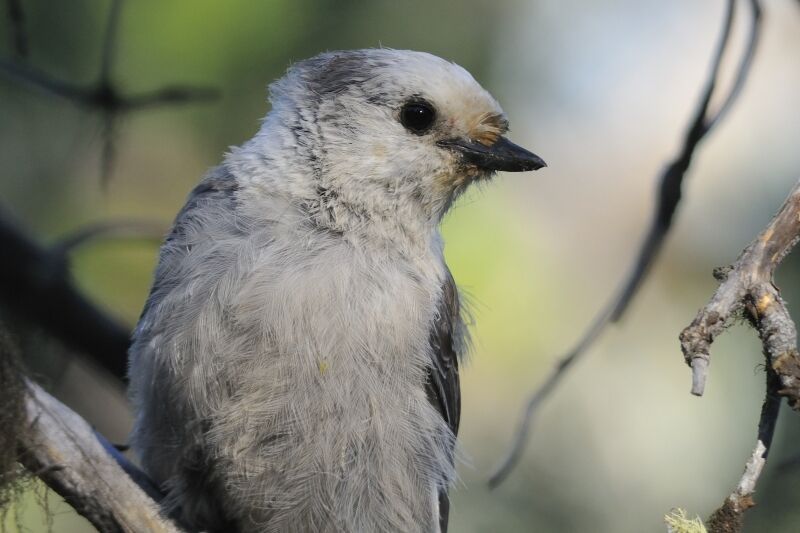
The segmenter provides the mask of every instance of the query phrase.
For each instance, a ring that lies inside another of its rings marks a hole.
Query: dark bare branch
[[[100,169],[101,184],[104,189],[108,186],[112,176],[115,159],[117,136],[117,123],[119,119],[118,115],[108,111],[104,111],[102,118],[102,148],[100,156]]]
[[[66,99],[79,106],[95,110],[119,113],[166,105],[172,105],[208,102],[219,98],[220,94],[216,89],[204,87],[182,86],[168,86],[136,95],[121,95],[114,86],[83,86],[56,79],[44,72],[26,65],[0,60],[0,74],[13,81],[25,84],[52,95]]]
[[[21,0],[6,0],[6,10],[9,23],[12,49],[15,55],[19,59],[23,59],[27,57],[29,52],[27,33],[25,29],[25,19],[23,10]]]
[[[129,329],[107,315],[86,299],[74,285],[70,277],[63,253],[54,253],[36,243],[12,223],[0,211],[0,246],[4,256],[14,260],[0,261],[0,302],[16,316],[25,318],[69,347],[86,355],[95,363],[121,381],[125,381],[129,340]]]
[[[678,155],[668,163],[660,176],[656,208],[647,234],[635,258],[629,275],[619,291],[598,315],[591,326],[570,351],[559,359],[552,373],[529,397],[509,452],[490,477],[489,486],[494,487],[500,484],[513,469],[520,457],[529,435],[532,419],[537,409],[560,381],[563,373],[582,357],[610,324],[619,321],[647,275],[668,234],[682,196],[682,184],[695,152],[700,143],[720,120],[736,99],[747,78],[760,34],[761,8],[759,0],[748,0],[751,8],[750,36],[733,84],[716,114],[710,111],[710,104],[715,92],[720,65],[728,46],[735,13],[736,0],[728,0],[722,31],[711,65],[708,78],[692,119],[686,132]]]
[[[48,75],[44,72],[27,65],[0,60],[0,74],[12,81],[24,84],[48,94],[64,98],[82,106],[90,106],[91,91],[84,87],[61,81]]]
[[[111,71],[116,53],[122,4],[122,0],[111,0],[105,31],[99,75],[100,84],[105,84],[110,85],[111,75]]]
[[[101,182],[105,186],[110,179],[113,170],[119,115],[128,112],[143,110],[149,108],[210,101],[219,98],[218,90],[204,87],[178,86],[167,86],[137,95],[124,95],[118,86],[112,81],[112,69],[116,53],[123,0],[111,0],[105,31],[97,81],[89,86],[83,86],[57,79],[33,67],[15,62],[0,60],[0,74],[13,81],[28,85],[46,93],[63,98],[75,104],[101,114],[103,138],[100,159]],[[17,20],[13,17],[23,15],[17,0],[8,0],[9,17],[12,21]],[[12,26],[21,28],[21,17],[19,25]]]
[[[133,95],[125,98],[125,111],[131,111],[169,105],[178,105],[202,102],[209,102],[220,98],[220,93],[215,89],[202,87],[180,86],[167,86],[156,90],[137,95]]]
[[[602,332],[608,320],[608,313],[598,316],[596,321],[576,346],[558,362],[547,378],[528,399],[519,426],[512,442],[512,447],[490,478],[488,483],[490,488],[495,488],[505,479],[520,459],[529,435],[534,420],[535,414],[540,405],[566,374],[568,369],[586,349]]]
[[[166,231],[163,225],[152,221],[129,219],[101,221],[83,226],[77,230],[60,238],[50,247],[51,252],[64,255],[88,244],[105,239],[143,239],[157,243],[161,242]]]

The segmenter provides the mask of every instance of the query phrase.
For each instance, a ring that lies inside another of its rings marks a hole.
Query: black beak
[[[504,137],[500,137],[493,145],[487,146],[480,143],[461,139],[442,140],[436,143],[440,146],[460,153],[465,163],[473,165],[481,169],[491,171],[519,172],[537,170],[548,165],[540,157],[525,149],[511,142]]]

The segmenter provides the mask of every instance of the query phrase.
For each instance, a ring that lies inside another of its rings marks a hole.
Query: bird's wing
[[[458,359],[456,348],[459,325],[459,303],[457,290],[452,274],[447,270],[441,298],[430,334],[429,340],[432,357],[431,365],[428,369],[428,380],[426,384],[426,390],[429,399],[445,420],[455,436],[458,431],[460,416],[460,389]]]
[[[457,346],[460,327],[459,302],[457,288],[450,272],[446,269],[446,277],[437,311],[429,339],[432,358],[431,364],[428,368],[428,378],[426,384],[426,392],[431,403],[443,417],[455,436],[458,432],[461,402]],[[440,532],[445,533],[447,530],[449,513],[449,500],[446,489],[441,489],[439,493],[439,512]]]
[[[152,307],[156,305],[181,281],[179,277],[169,274],[188,251],[191,246],[187,241],[187,229],[195,226],[200,227],[200,218],[207,217],[210,206],[216,206],[216,210],[225,209],[233,211],[234,195],[238,187],[237,180],[224,168],[224,165],[211,170],[190,193],[185,204],[176,217],[171,230],[161,248],[159,263],[149,297],[140,316],[140,322],[148,314]],[[224,218],[219,222],[225,222]]]

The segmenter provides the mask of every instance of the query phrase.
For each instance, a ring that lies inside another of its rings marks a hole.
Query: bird
[[[470,184],[487,181],[498,172],[523,172],[546,166],[542,158],[508,140],[508,121],[500,105],[463,67],[429,53],[381,48],[328,52],[295,63],[268,88],[271,108],[253,138],[227,152],[221,164],[208,172],[188,196],[160,250],[151,291],[133,335],[129,356],[129,393],[135,414],[131,442],[143,469],[165,493],[164,511],[189,530],[289,532],[447,532],[449,517],[448,489],[455,480],[455,448],[461,409],[459,365],[468,348],[468,332],[457,287],[444,259],[440,220]]]

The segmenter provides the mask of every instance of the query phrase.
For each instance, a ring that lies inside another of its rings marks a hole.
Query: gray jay
[[[448,519],[448,487],[454,479],[454,446],[460,418],[459,363],[466,344],[456,285],[445,263],[438,223],[453,202],[471,183],[491,177],[497,171],[529,171],[545,166],[542,159],[504,138],[509,124],[498,103],[463,68],[427,53],[384,49],[328,52],[297,64],[269,88],[272,108],[254,138],[228,152],[222,164],[209,172],[189,196],[162,248],[152,290],[134,334],[130,357],[130,393],[136,414],[131,442],[146,472],[166,491],[165,509],[189,528],[208,531],[325,532],[445,532]]]

